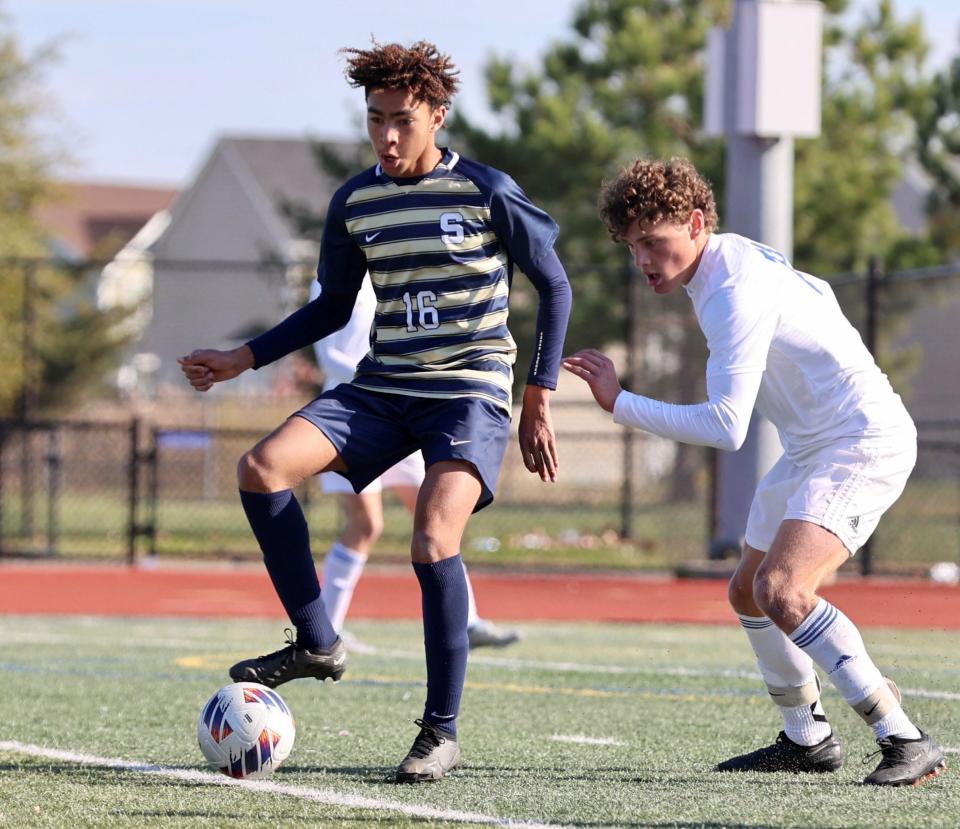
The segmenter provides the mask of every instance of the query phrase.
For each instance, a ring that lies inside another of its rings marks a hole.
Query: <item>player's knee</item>
[[[420,563],[431,563],[439,561],[444,557],[441,541],[437,534],[428,529],[414,529],[411,540],[411,556],[413,561]]]
[[[731,578],[728,584],[728,600],[732,608],[738,613],[750,615],[754,606],[752,578],[738,569]]]
[[[382,533],[384,526],[382,517],[365,511],[359,511],[350,516],[350,531],[368,545],[372,545],[378,540]]]
[[[239,489],[249,491],[264,491],[269,484],[269,467],[255,447],[248,451],[240,458],[237,468],[237,477]]]
[[[753,581],[753,597],[756,604],[767,616],[776,621],[792,616],[791,610],[797,602],[797,596],[795,591],[787,578],[780,571],[761,568],[756,574]]]

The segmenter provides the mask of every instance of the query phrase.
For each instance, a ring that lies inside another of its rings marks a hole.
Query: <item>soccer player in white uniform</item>
[[[769,693],[783,716],[784,728],[774,744],[718,764],[717,771],[835,771],[841,767],[844,753],[825,716],[815,664],[826,674],[848,704],[872,728],[883,758],[864,783],[880,785],[915,785],[945,770],[944,753],[932,738],[918,729],[903,710],[895,684],[884,678],[867,653],[858,629],[841,611],[816,594],[817,589],[868,539],[881,517],[900,495],[916,460],[916,429],[902,402],[845,316],[827,282],[795,270],[782,254],[740,235],[715,233],[718,218],[711,187],[684,158],[667,162],[638,160],[602,188],[599,210],[614,240],[626,243],[655,294],[684,290],[689,295],[710,351],[706,370],[707,401],[696,405],[676,405],[621,390],[612,361],[590,348],[565,359],[564,367],[587,382],[600,406],[613,413],[615,422],[679,441],[734,451],[742,446],[754,407],[777,427],[785,453],[758,485],[748,518],[743,555],[729,586],[729,599],[754,650]]]
[[[344,528],[324,558],[322,583],[325,606],[333,626],[350,647],[359,647],[342,629],[357,584],[373,547],[382,532],[383,516],[381,492],[385,488],[393,492],[410,513],[414,514],[418,492],[425,476],[425,467],[422,452],[416,451],[397,463],[359,493],[355,493],[348,480],[336,472],[319,473],[319,479],[324,494],[338,494],[344,515]],[[370,337],[377,301],[370,279],[366,277],[358,294],[350,320],[345,327],[313,344],[317,359],[324,374],[323,392],[354,379],[357,365],[370,350]],[[465,569],[468,604],[467,632],[470,649],[486,646],[504,647],[518,640],[519,634],[513,630],[499,628],[490,621],[479,616],[470,578]],[[321,290],[318,281],[311,281],[309,301],[319,298]]]

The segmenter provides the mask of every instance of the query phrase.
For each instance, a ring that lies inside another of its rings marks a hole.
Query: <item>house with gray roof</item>
[[[172,207],[167,225],[146,251],[152,264],[153,284],[146,324],[128,364],[151,374],[149,385],[160,390],[184,390],[183,380],[175,358],[195,348],[232,348],[275,324],[302,302],[303,286],[316,268],[318,228],[330,198],[346,172],[358,171],[367,164],[362,145],[346,142],[325,142],[319,147],[305,138],[225,137],[218,140],[191,184]],[[268,393],[279,379],[276,367],[245,374],[232,390],[241,393]],[[331,172],[318,156],[318,151],[336,160],[344,169]],[[313,218],[313,227],[304,229],[304,218]]]

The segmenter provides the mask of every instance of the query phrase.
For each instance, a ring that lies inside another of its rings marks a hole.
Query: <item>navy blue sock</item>
[[[262,550],[266,568],[276,591],[290,619],[297,631],[297,644],[302,647],[315,648],[329,648],[338,638],[324,607],[319,582],[310,549],[307,524],[295,495],[290,489],[272,493],[260,493],[240,491],[241,502],[255,536]]]
[[[432,564],[412,563],[421,587],[424,636],[427,672],[427,693],[424,720],[456,735],[456,719],[459,709],[465,677],[469,649],[467,631],[468,599],[466,580],[460,554]]]

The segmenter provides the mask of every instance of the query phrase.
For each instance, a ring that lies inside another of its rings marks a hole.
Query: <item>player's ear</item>
[[[691,213],[689,221],[689,230],[691,239],[695,239],[703,232],[705,225],[705,219],[703,211],[699,208],[695,208]]]
[[[431,130],[435,132],[441,129],[444,125],[448,110],[446,106],[442,105],[434,110],[432,114]]]

